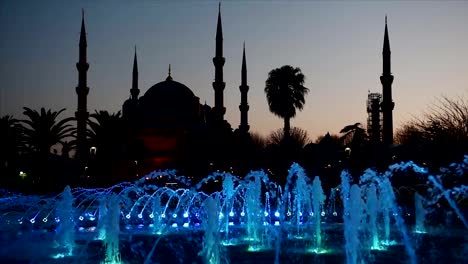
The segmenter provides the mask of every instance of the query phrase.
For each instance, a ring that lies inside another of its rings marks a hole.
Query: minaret
[[[89,69],[89,65],[87,62],[87,48],[86,33],[84,19],[84,10],[82,10],[82,17],[81,30],[79,44],[79,60],[76,65],[78,72],[78,85],[76,88],[76,92],[78,96],[78,105],[76,113],[75,111],[75,116],[77,120],[77,150],[76,157],[79,161],[83,161],[86,159],[88,151],[87,152],[86,131],[87,121],[89,113],[87,111],[87,96],[89,91],[89,87],[87,87],[87,70]]]
[[[246,62],[245,47],[245,43],[244,41],[243,51],[243,55],[241,73],[241,84],[239,88],[241,93],[241,105],[240,103],[239,108],[241,115],[240,120],[239,131],[242,133],[248,133],[249,129],[248,120],[248,113],[249,107],[247,98],[247,94],[249,89],[249,87],[247,84],[247,69]]]
[[[136,45],[135,47],[134,60],[133,64],[132,83],[132,87],[130,90],[131,96],[131,100],[135,102],[138,100],[139,93],[140,91],[138,88],[138,69],[137,60]]]
[[[392,100],[392,84],[394,77],[391,73],[391,54],[388,34],[387,23],[387,17],[385,17],[385,28],[383,48],[383,70],[382,75],[380,78],[383,90],[382,94],[383,96],[382,101],[381,108],[383,115],[383,126],[382,137],[383,143],[388,144],[393,144],[393,121],[392,112],[394,108],[394,103]]]
[[[223,67],[225,62],[225,58],[223,56],[223,45],[222,26],[221,21],[220,2],[219,4],[219,8],[217,25],[216,40],[216,47],[215,58],[214,56],[213,61],[215,68],[215,80],[212,84],[215,92],[215,104],[213,109],[214,115],[216,121],[220,121],[224,120],[224,115],[226,110],[224,106],[223,99],[223,92],[225,87],[225,83],[223,80]]]

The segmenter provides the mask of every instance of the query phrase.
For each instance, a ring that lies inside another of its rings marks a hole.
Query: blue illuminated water
[[[435,175],[411,162],[392,165],[386,172],[379,173],[369,169],[356,181],[344,170],[341,175],[341,184],[331,189],[327,197],[319,177],[307,175],[302,167],[297,164],[291,165],[284,187],[272,182],[264,171],[254,171],[242,178],[228,173],[215,173],[194,184],[184,177],[176,175],[174,171],[156,171],[132,183],[123,183],[103,189],[67,188],[59,195],[52,197],[27,196],[5,192],[0,199],[0,223],[3,229],[0,239],[0,259],[13,263],[208,263],[266,263],[316,262],[331,263],[419,263],[442,260],[461,261],[468,255],[468,234],[465,217],[468,186],[462,184],[448,187],[444,186],[448,179],[464,179],[468,174],[468,156],[463,162],[454,164]],[[415,173],[425,184],[424,190],[414,194],[414,201],[400,204],[399,190],[392,186],[392,176],[407,172]],[[449,226],[443,219],[451,214],[456,216]],[[155,183],[168,181],[178,183],[176,187]]]

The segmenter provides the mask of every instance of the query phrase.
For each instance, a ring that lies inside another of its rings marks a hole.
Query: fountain
[[[51,197],[38,197],[2,192],[0,207],[0,220],[3,230],[0,240],[0,259],[10,262],[26,262],[57,263],[57,258],[62,258],[63,262],[114,263],[136,262],[141,263],[238,263],[251,258],[259,262],[275,263],[304,262],[345,262],[350,264],[366,262],[385,263],[398,258],[410,263],[433,261],[462,262],[468,251],[468,228],[465,216],[466,211],[461,202],[468,198],[468,187],[462,184],[457,186],[446,185],[449,177],[464,178],[468,173],[468,155],[462,163],[455,163],[433,175],[426,169],[410,162],[391,165],[387,171],[381,173],[368,169],[357,180],[346,171],[341,172],[341,183],[326,194],[322,188],[321,179],[317,176],[312,179],[299,164],[294,163],[290,168],[284,187],[272,182],[264,171],[252,171],[243,178],[227,173],[215,173],[194,184],[172,171],[156,171],[132,183],[126,182],[104,189],[66,188],[61,194]],[[401,202],[392,182],[393,174],[410,172],[425,180],[427,189],[414,194],[414,200]],[[177,188],[154,184],[154,179],[167,179],[179,183]],[[453,212],[454,218],[450,226],[439,219],[449,211]],[[218,182],[223,183],[218,191],[205,192],[206,186]]]

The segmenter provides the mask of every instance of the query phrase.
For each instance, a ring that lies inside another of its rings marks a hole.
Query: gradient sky
[[[265,81],[270,70],[286,64],[301,68],[306,77],[305,86],[310,89],[304,110],[292,120],[292,125],[306,129],[312,139],[327,132],[336,133],[346,125],[358,122],[365,124],[367,116],[365,105],[368,91],[381,92],[380,76],[382,69],[382,48],[384,29],[384,18],[387,13],[392,56],[394,111],[394,127],[397,128],[406,121],[421,114],[442,95],[452,97],[468,95],[468,2],[406,1],[341,1],[337,2],[313,1],[246,1],[222,1],[222,13],[225,65],[224,69],[226,117],[234,129],[239,125],[240,78],[242,43],[246,42],[251,130],[265,135],[283,126],[281,120],[269,112],[264,92]],[[88,111],[101,110],[118,111],[129,96],[132,72],[133,46],[137,45],[141,96],[148,88],[166,78],[168,65],[172,65],[173,80],[186,84],[203,102],[214,105],[214,93],[211,83],[214,78],[213,58],[215,50],[215,37],[218,2],[205,0],[75,1],[1,1],[0,3],[0,115],[11,114],[22,119],[22,106],[38,109],[42,107],[55,109],[67,108],[66,115],[73,115],[77,104],[75,89],[77,82],[78,43],[81,19],[81,8],[85,9],[89,61],[88,82]]]

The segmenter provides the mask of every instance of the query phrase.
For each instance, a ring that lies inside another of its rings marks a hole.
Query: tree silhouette
[[[101,152],[111,152],[111,147],[114,141],[119,140],[119,135],[121,135],[122,129],[122,120],[120,111],[111,114],[107,111],[103,110],[97,111],[89,116],[96,121],[91,120],[91,118],[88,122],[90,128],[88,132],[91,143],[91,145],[96,147]]]
[[[9,176],[13,176],[15,164],[18,160],[18,158],[23,147],[23,142],[22,129],[20,124],[18,120],[15,119],[11,116],[7,115],[0,118],[0,169],[2,176]],[[5,179],[2,177],[2,180],[7,180]]]
[[[287,65],[269,71],[268,79],[266,81],[265,91],[270,111],[279,117],[284,119],[284,135],[288,138],[290,134],[290,119],[296,116],[296,109],[301,110],[303,109],[305,102],[305,95],[308,93],[309,89],[303,86],[305,78],[300,69]]]
[[[363,128],[361,123],[354,123],[356,124],[344,126],[344,128],[340,130],[341,135],[342,133],[341,139],[344,145],[352,148],[355,147],[359,147],[363,145],[365,143],[366,139],[366,133],[364,128]]]
[[[119,164],[119,160],[123,152],[122,148],[123,144],[124,128],[120,110],[116,113],[111,113],[101,110],[97,111],[89,116],[92,117],[88,120],[89,128],[88,132],[91,145],[95,151],[90,158],[89,166],[91,171],[90,172],[94,178],[93,180],[98,181],[102,184],[108,184],[111,178],[115,174]]]
[[[290,135],[289,133],[290,139],[290,144],[298,149],[300,149],[312,142],[309,138],[307,132],[307,131],[297,127],[292,127],[294,128],[290,129]],[[280,129],[277,130],[272,132],[269,136],[267,140],[268,144],[271,145],[279,145],[283,143],[285,137],[284,130]]]
[[[23,114],[29,119],[22,120],[24,136],[25,136],[24,141],[29,152],[38,153],[44,155],[50,153],[50,148],[57,143],[63,143],[65,139],[70,137],[75,128],[69,122],[75,119],[72,117],[67,118],[57,121],[57,117],[66,109],[64,108],[58,111],[45,110],[45,108],[41,108],[40,112],[31,109],[25,106]]]
[[[34,184],[38,183],[42,185],[42,190],[50,190],[64,187],[62,184],[51,169],[53,166],[50,159],[51,147],[57,144],[62,144],[64,140],[71,137],[72,133],[75,129],[70,122],[75,119],[71,117],[58,121],[58,116],[66,109],[62,109],[58,111],[46,110],[43,108],[39,111],[24,107],[24,114],[28,119],[19,121],[23,124],[22,128],[24,135],[24,141],[26,149],[27,162],[27,166],[31,168],[32,175],[31,179]]]
[[[437,101],[423,116],[410,121],[403,125],[395,134],[396,141],[404,146],[406,158],[427,162],[432,167],[436,168],[459,158],[468,153],[468,98],[458,98],[454,99],[445,97],[441,97]]]

